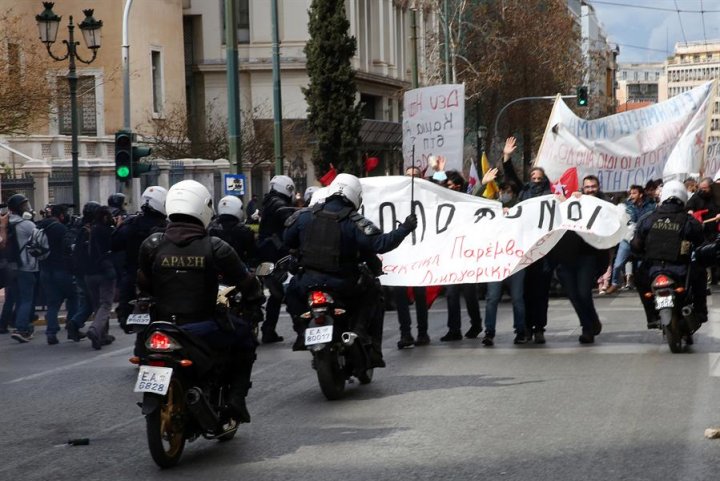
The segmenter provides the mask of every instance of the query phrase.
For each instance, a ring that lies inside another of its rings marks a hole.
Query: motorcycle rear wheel
[[[177,378],[172,378],[168,391],[161,401],[160,407],[146,416],[146,425],[149,449],[152,457],[156,464],[162,468],[168,468],[177,464],[183,452],[186,440],[184,421],[186,415],[182,385]]]
[[[317,353],[315,359],[315,367],[317,374],[319,384],[322,392],[328,400],[337,400],[341,398],[344,392],[345,384],[345,378],[344,374],[340,368],[337,358],[337,354],[329,350],[324,350]]]
[[[682,336],[680,330],[679,321],[675,315],[671,321],[671,322],[665,329],[665,334],[669,348],[672,353],[680,353],[682,350]]]

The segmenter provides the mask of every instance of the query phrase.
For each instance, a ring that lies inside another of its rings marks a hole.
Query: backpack
[[[21,250],[26,250],[29,255],[41,261],[47,259],[50,254],[50,248],[48,239],[44,228],[35,227],[32,232],[30,237]]]
[[[84,275],[90,260],[90,227],[86,225],[80,228],[76,233],[71,253],[72,263],[72,273],[77,274]]]

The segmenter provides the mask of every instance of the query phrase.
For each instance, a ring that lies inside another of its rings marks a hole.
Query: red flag
[[[559,180],[554,183],[551,187],[554,194],[562,194],[566,197],[579,190],[579,184],[577,170],[576,166],[566,170],[562,175]]]
[[[691,215],[695,218],[698,222],[703,223],[704,218],[703,220],[704,215],[708,213],[710,209],[703,209],[701,210],[693,211]]]
[[[426,289],[426,304],[428,309],[430,308],[441,292],[442,286],[427,286]],[[407,295],[409,300],[414,302],[414,294],[413,287],[407,287]]]
[[[333,164],[330,164],[330,168],[327,173],[322,176],[319,180],[322,185],[325,186],[329,186],[337,175],[337,171],[334,167]]]
[[[377,157],[369,157],[365,159],[365,171],[368,173],[374,170],[379,165],[380,161],[381,160]]]

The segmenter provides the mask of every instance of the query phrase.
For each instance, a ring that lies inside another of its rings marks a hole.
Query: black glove
[[[407,230],[412,231],[416,229],[418,223],[417,220],[417,216],[413,213],[411,213],[405,220],[401,225],[402,226],[407,229]]]

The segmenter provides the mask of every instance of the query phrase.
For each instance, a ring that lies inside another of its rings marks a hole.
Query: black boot
[[[246,397],[252,385],[251,380],[251,373],[255,357],[255,353],[247,353],[238,357],[233,364],[233,374],[228,401],[228,405],[237,421],[241,423],[247,423],[251,422],[251,417],[246,405]]]

